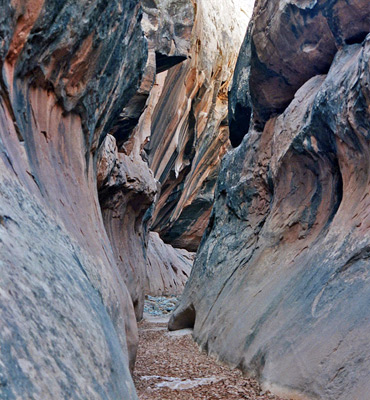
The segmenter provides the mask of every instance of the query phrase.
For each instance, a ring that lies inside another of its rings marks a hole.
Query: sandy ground
[[[198,400],[202,399],[213,400],[218,399],[237,400],[241,399],[276,400],[283,400],[267,392],[263,393],[257,382],[243,377],[240,371],[219,364],[200,350],[191,337],[191,331],[182,331],[171,333],[167,331],[167,323],[168,317],[154,317],[146,315],[145,319],[139,324],[140,336],[140,341],[134,379],[140,400]]]

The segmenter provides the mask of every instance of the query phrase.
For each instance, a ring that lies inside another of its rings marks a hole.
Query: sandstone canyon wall
[[[178,0],[158,2],[143,2],[143,17],[142,26],[148,41],[148,59],[139,90],[123,110],[100,149],[98,160],[98,181],[99,197],[106,229],[114,250],[117,263],[127,285],[134,304],[137,320],[143,316],[144,294],[180,293],[189,273],[189,261],[192,257],[186,251],[173,249],[161,242],[159,237],[147,231],[155,229],[168,244],[192,251],[196,251],[208,220],[214,196],[214,190],[221,159],[229,146],[227,120],[227,92],[248,18],[248,9],[240,16],[241,9],[238,1],[221,2]]]
[[[149,229],[151,225],[151,213],[160,191],[160,186],[148,164],[144,148],[147,140],[143,112],[150,107],[148,98],[156,91],[155,81],[158,74],[187,59],[191,46],[191,41],[196,10],[195,5],[191,0],[165,0],[157,2],[149,1],[142,1],[143,15],[141,25],[148,43],[148,56],[140,86],[130,102],[124,107],[101,147],[98,158],[98,188],[104,223],[114,252],[117,264],[127,286],[134,304],[136,319],[142,319],[145,294],[167,293],[172,285],[174,294],[182,290],[184,283],[184,274],[189,275],[189,259],[176,250],[168,248],[157,238],[149,243]],[[160,254],[160,249],[166,249],[160,263],[152,261]],[[165,259],[171,253],[172,262]]]
[[[99,142],[137,89],[147,60],[146,44],[140,27],[141,11],[136,1],[65,1],[61,7],[60,1],[14,1],[1,3],[0,40],[0,216],[1,275],[0,282],[0,397],[9,399],[82,398],[137,398],[127,365],[135,359],[137,340],[137,329],[131,298],[117,267],[111,245],[104,228],[97,195],[94,158]]]
[[[240,43],[235,17],[220,22],[222,5],[192,0],[94,1],[13,0],[0,2],[0,266],[0,398],[14,399],[79,398],[136,399],[129,370],[134,364],[138,338],[136,320],[142,318],[144,293],[179,293],[190,271],[193,256],[185,250],[174,249],[149,230],[152,225],[174,244],[194,250],[206,225],[221,157],[228,147],[226,120],[227,108],[226,93]],[[179,236],[165,233],[182,217]],[[222,8],[223,16],[230,16],[239,6],[231,0],[231,9]],[[186,207],[193,207],[198,214],[188,213],[181,217]],[[178,195],[182,198],[178,207],[172,198]],[[170,219],[160,210],[164,206],[170,214]]]
[[[145,288],[145,294],[149,294],[153,296],[172,295],[181,295],[187,280],[189,278],[195,255],[195,254],[183,249],[177,249],[163,242],[157,232],[149,232],[147,255],[148,260],[147,264]]]
[[[369,207],[370,58],[370,10],[368,1],[272,1],[262,0],[257,2],[237,66],[230,97],[230,137],[236,149],[228,153],[223,162],[217,186],[215,206],[181,302],[170,322],[170,329],[194,326],[194,338],[208,352],[258,378],[277,393],[299,399],[364,399],[369,397],[370,386],[369,305],[370,300],[369,269],[370,220]]]
[[[186,61],[158,76],[155,89],[149,100],[149,105],[143,116],[143,124],[142,129],[150,140],[145,147],[150,168],[161,185],[161,193],[154,209],[152,229],[158,232],[165,242],[190,251],[196,251],[208,222],[214,198],[214,191],[222,157],[230,147],[227,117],[227,92],[252,7],[252,1],[231,1],[201,0],[196,3],[196,11],[189,55]]]

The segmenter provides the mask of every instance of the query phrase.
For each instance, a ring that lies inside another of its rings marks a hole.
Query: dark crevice
[[[12,217],[5,215],[0,215],[0,226],[2,226],[6,228],[9,222],[13,222],[14,223],[18,226],[19,226],[18,222],[15,221]]]
[[[110,132],[115,138],[117,143],[118,149],[130,138],[132,133],[138,122],[145,108],[148,97],[148,94],[137,93],[130,101],[128,105],[124,108],[120,115],[117,119],[111,132]]]
[[[361,260],[365,260],[365,261],[369,260],[370,256],[370,246],[367,246],[357,252],[349,258],[347,262],[337,271],[337,274],[342,273],[349,269],[352,265]]]
[[[2,79],[0,77],[0,96],[3,100],[6,107],[12,119],[13,123],[18,139],[20,142],[24,142],[24,138],[19,128],[14,111],[12,105],[9,95],[9,93]]]
[[[177,56],[170,56],[163,54],[159,52],[156,52],[156,72],[159,73],[163,72],[184,61],[188,58],[187,57],[183,55]]]
[[[357,44],[361,44],[366,38],[369,33],[370,32],[361,32],[345,40],[345,43],[348,45]]]
[[[230,136],[230,141],[233,147],[236,148],[241,144],[244,137],[248,132],[249,130],[252,112],[252,108],[248,106],[244,106],[239,103],[237,103],[234,114],[229,122]]]
[[[336,162],[335,168],[337,172],[336,176],[337,180],[335,187],[335,197],[336,197],[332,212],[329,218],[328,223],[329,224],[331,223],[335,216],[342,202],[343,198],[343,180],[338,161],[337,159]]]
[[[135,313],[136,316],[140,315],[138,308],[139,306],[139,301],[140,300],[137,299],[133,300],[133,305]]]

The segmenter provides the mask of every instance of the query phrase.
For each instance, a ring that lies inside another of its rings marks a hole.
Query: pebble
[[[175,296],[160,296],[156,297],[147,295],[145,299],[144,308],[144,312],[151,315],[156,316],[167,315],[171,313],[176,307],[179,301],[179,299]]]

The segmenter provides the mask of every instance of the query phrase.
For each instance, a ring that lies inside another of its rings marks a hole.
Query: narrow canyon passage
[[[150,303],[155,305],[150,309],[146,308],[150,313],[144,312],[144,318],[139,324],[139,345],[136,365],[134,373],[134,381],[140,400],[214,400],[218,399],[237,400],[245,399],[254,400],[283,400],[282,398],[275,396],[268,391],[264,392],[255,380],[245,378],[240,371],[221,364],[201,351],[192,338],[192,330],[188,329],[172,332],[168,331],[167,326],[170,314],[166,313],[168,309],[172,308],[175,298],[151,297]]]
[[[370,400],[370,0],[0,0],[0,400],[176,400],[219,399]]]

